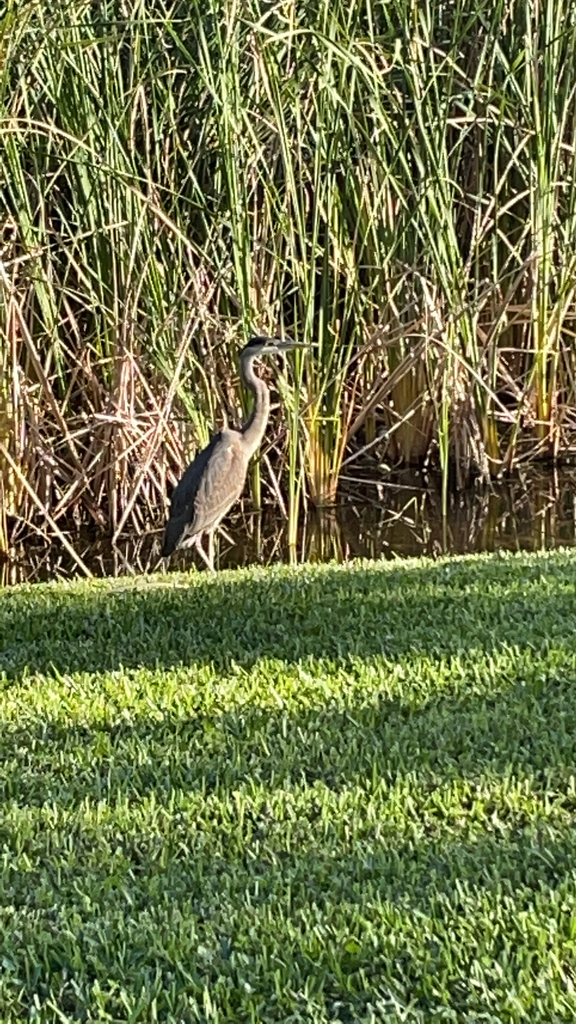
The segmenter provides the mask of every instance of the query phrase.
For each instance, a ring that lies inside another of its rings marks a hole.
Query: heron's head
[[[240,354],[240,359],[251,358],[257,358],[271,354],[284,353],[296,349],[302,349],[307,347],[305,344],[296,342],[288,337],[280,338],[261,336],[253,336],[242,350]]]

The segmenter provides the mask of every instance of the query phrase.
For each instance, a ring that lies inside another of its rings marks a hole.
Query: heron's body
[[[255,359],[263,355],[299,347],[292,342],[266,338],[253,338],[240,354],[241,377],[254,394],[254,408],[250,418],[241,430],[225,429],[216,435],[187,468],[172,495],[169,520],[166,524],[162,554],[165,558],[179,548],[195,546],[209,566],[213,570],[213,535],[225,515],[242,494],[250,459],[260,446],[268,421],[270,406],[269,392],[265,383],[255,375],[253,365]],[[209,554],[207,558],[200,543],[205,532],[209,538]]]
[[[248,461],[242,448],[240,431],[224,430],[213,437],[208,446],[202,450],[188,467],[172,495],[170,513],[165,532],[163,556],[169,556],[175,549],[197,545],[204,533],[213,533],[230,508],[240,497],[244,487],[247,473]]]

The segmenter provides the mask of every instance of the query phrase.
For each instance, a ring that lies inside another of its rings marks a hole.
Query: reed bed
[[[288,516],[292,537],[301,500],[321,505],[334,501],[343,461],[360,451],[374,456],[374,465],[429,462],[442,468],[444,509],[449,488],[496,475],[532,458],[560,458],[575,447],[576,117],[576,9],[565,0],[482,3],[320,0],[316,4],[237,2],[34,0],[22,8],[9,0],[0,21],[0,177],[2,188],[0,291],[0,550],[29,529],[65,534],[71,523],[89,523],[116,535],[160,522],[171,483],[214,426],[241,417],[245,404],[234,367],[236,354],[250,330],[289,332],[313,345],[287,372],[271,373],[280,403],[267,447],[251,478],[252,496],[257,506],[272,496]]]

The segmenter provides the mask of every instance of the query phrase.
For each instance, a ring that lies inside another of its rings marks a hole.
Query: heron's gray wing
[[[185,513],[189,513],[190,521],[193,517],[195,498],[203,475],[210,460],[221,439],[221,432],[214,436],[206,447],[198,453],[192,462],[187,468],[172,494],[170,509],[170,519],[185,518]]]
[[[214,528],[240,496],[244,487],[250,453],[242,449],[242,435],[233,431],[227,430],[222,432],[212,450],[199,480],[194,501],[194,516],[192,524],[192,532],[196,534]]]

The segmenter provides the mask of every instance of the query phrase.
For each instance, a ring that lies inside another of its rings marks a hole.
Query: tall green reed
[[[574,241],[575,12],[565,0],[466,5],[422,0],[258,4],[255,0],[208,0],[208,4],[163,0],[140,3],[34,0],[17,19],[10,3],[0,26],[0,167],[5,205],[3,256],[12,291],[4,295],[0,343],[4,365],[11,351],[19,386],[1,408],[12,456],[56,522],[75,516],[119,531],[157,522],[168,484],[217,423],[247,411],[233,366],[237,350],[251,330],[285,330],[314,344],[289,387],[278,377],[290,429],[277,432],[274,450],[254,469],[253,498],[278,491],[283,474],[292,537],[302,495],[320,504],[333,502],[346,449],[383,438],[388,461],[438,460],[443,476],[444,505],[451,481],[461,488],[476,474],[485,479],[536,452],[556,454],[572,442],[574,426]],[[4,468],[4,484],[25,520],[32,507]],[[19,328],[10,338],[9,304]]]

